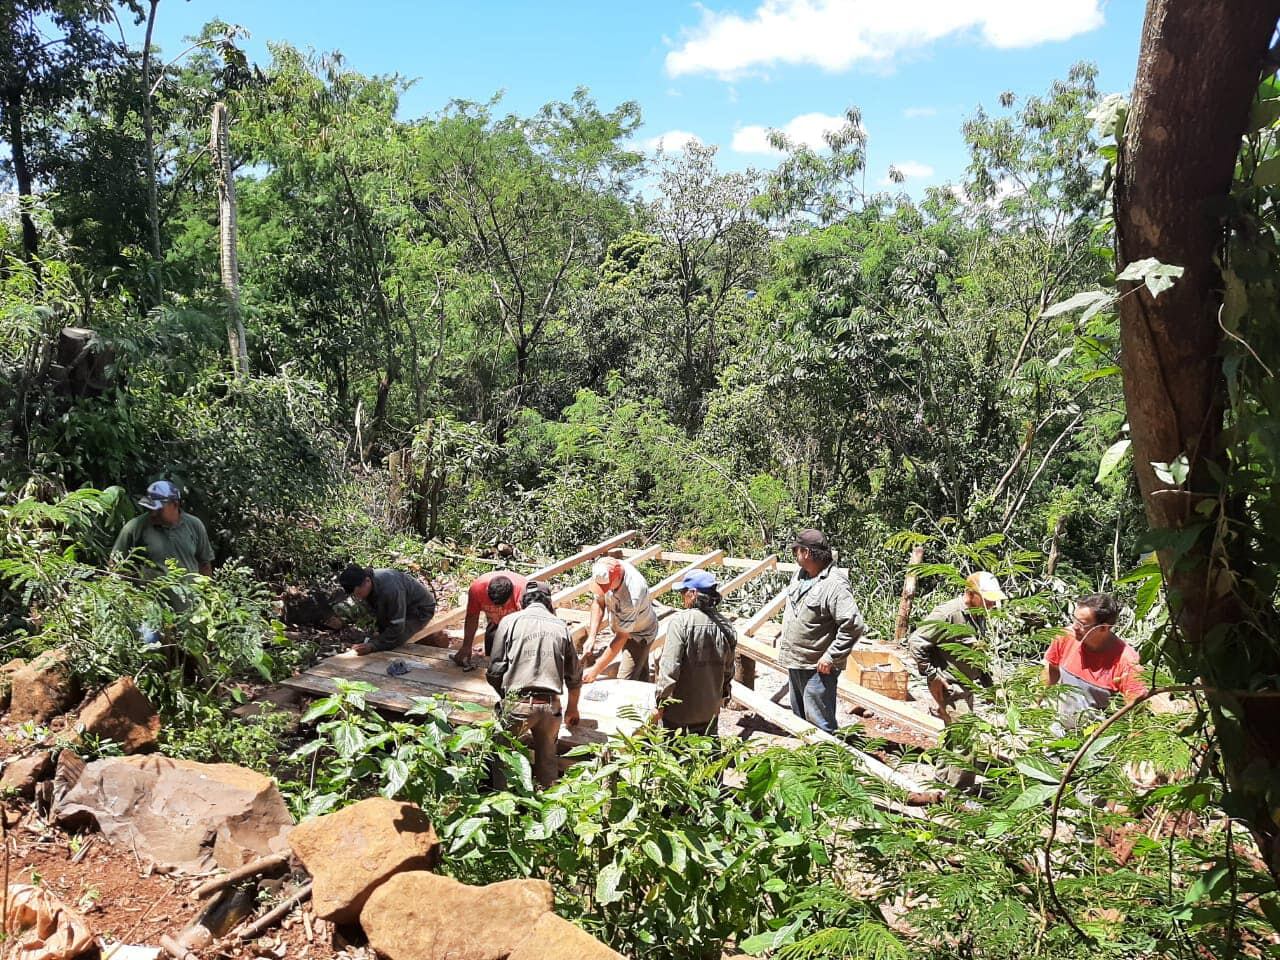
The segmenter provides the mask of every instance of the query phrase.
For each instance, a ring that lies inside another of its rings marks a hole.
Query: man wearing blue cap
[[[209,576],[213,573],[211,565],[214,555],[205,526],[198,518],[182,510],[180,489],[169,480],[159,480],[149,486],[145,495],[137,502],[148,512],[131,520],[123,527],[112,548],[112,556],[125,557],[140,548],[144,548],[146,558],[156,568],[163,569],[170,558],[187,571]]]
[[[673,587],[681,596],[684,608],[670,618],[659,670],[656,717],[665,728],[681,732],[712,736],[716,735],[720,708],[729,694],[733,675],[737,636],[735,630],[716,609],[721,599],[716,578],[705,570],[693,570]]]

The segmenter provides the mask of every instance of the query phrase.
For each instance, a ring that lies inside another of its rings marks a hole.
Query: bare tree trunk
[[[1060,557],[1060,540],[1065,528],[1067,517],[1059,516],[1056,521],[1051,539],[1045,572],[1047,577],[1054,577]]]
[[[162,303],[164,294],[159,209],[154,150],[154,132],[150,73],[153,33],[159,0],[150,0],[142,61],[142,103],[145,152],[145,167],[147,178],[148,208],[151,231],[151,246],[153,276],[157,306]]]
[[[29,207],[33,194],[32,178],[25,150],[25,140],[23,124],[22,91],[16,88],[9,92],[6,112],[9,122],[9,139],[15,176],[21,208],[20,217],[24,257],[25,262],[38,274],[38,235]]]
[[[910,615],[917,586],[918,577],[914,570],[909,570],[904,580],[898,613],[895,622],[894,637],[897,642],[901,643],[906,639],[910,621]],[[917,545],[911,551],[909,562],[912,566],[922,563],[924,554],[924,545]]]
[[[228,117],[225,103],[218,103],[213,106],[211,148],[218,179],[220,237],[220,257],[221,279],[227,306],[227,333],[233,371],[239,376],[247,376],[249,371],[246,337],[240,310],[238,265],[236,245],[236,206],[234,178],[229,147]]]
[[[1149,522],[1155,531],[1175,531],[1204,522],[1195,506],[1218,488],[1209,466],[1223,463],[1224,385],[1219,350],[1220,273],[1214,261],[1224,235],[1218,212],[1225,207],[1251,105],[1280,10],[1280,0],[1150,0],[1144,24],[1139,65],[1117,172],[1115,199],[1118,267],[1149,257],[1184,268],[1182,276],[1156,300],[1144,288],[1129,289],[1120,304],[1123,375],[1136,472]],[[1161,550],[1160,560],[1184,654],[1181,673],[1213,683],[1247,661],[1258,673],[1276,673],[1268,645],[1249,633],[1244,603],[1212,552],[1212,529],[1205,529],[1187,551]],[[1265,796],[1252,786],[1280,771],[1280,714],[1272,698],[1264,710],[1256,701],[1228,710],[1210,698],[1234,806],[1245,814],[1274,876],[1280,878],[1280,842]],[[1173,461],[1185,454],[1191,470],[1184,488],[1160,482],[1150,464]]]

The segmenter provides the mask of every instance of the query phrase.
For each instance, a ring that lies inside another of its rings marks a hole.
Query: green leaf
[[[1048,307],[1042,312],[1041,317],[1046,319],[1087,307],[1114,302],[1115,298],[1111,292],[1100,290],[1080,292],[1065,300]]]
[[[762,888],[767,892],[772,893],[782,893],[788,890],[790,885],[785,881],[777,877],[771,877],[762,884]]]
[[[1249,130],[1256,131],[1273,125],[1280,120],[1280,99],[1264,99],[1254,103],[1251,113]]]
[[[595,895],[596,901],[601,904],[608,904],[616,902],[622,899],[623,895],[619,888],[623,877],[623,869],[619,861],[612,861],[600,871],[597,880]]]
[[[405,761],[394,758],[388,758],[383,761],[382,768],[382,775],[384,779],[384,785],[382,791],[383,797],[394,798],[407,782],[409,775],[409,766]]]
[[[1028,777],[1056,787],[1061,778],[1061,771],[1046,761],[1038,758],[1027,757],[1017,761],[1014,766],[1019,772]]]
[[[1157,297],[1162,292],[1172,286],[1175,279],[1183,275],[1185,269],[1180,266],[1165,264],[1155,258],[1149,257],[1128,264],[1116,277],[1117,281],[1133,281],[1142,280],[1153,297]]]
[[[1094,483],[1100,483],[1115,470],[1128,453],[1131,443],[1130,439],[1123,439],[1113,444],[1103,453]]]
[[[366,740],[364,732],[355,722],[342,722],[337,724],[333,732],[333,746],[340,756],[347,758],[354,757],[363,751]]]
[[[652,839],[647,839],[642,843],[641,848],[644,853],[658,866],[663,866],[665,859],[662,851],[659,845]]]
[[[1158,479],[1169,486],[1181,486],[1185,481],[1189,473],[1189,465],[1186,455],[1182,454],[1174,462],[1151,462],[1152,467]]]
[[[1280,183],[1280,156],[1273,156],[1260,162],[1255,169],[1252,180],[1253,186],[1268,186]]]
[[[339,708],[339,700],[335,697],[325,697],[314,702],[302,716],[300,723],[310,723],[320,718],[334,714]]]
[[[1012,811],[1016,811],[1041,806],[1053,797],[1057,791],[1056,783],[1052,785],[1045,783],[1038,783],[1030,786],[1015,799],[1008,809]]]

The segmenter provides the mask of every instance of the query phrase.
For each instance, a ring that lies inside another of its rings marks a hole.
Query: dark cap
[[[829,549],[829,546],[823,533],[817,529],[809,528],[798,532],[793,540],[792,547],[799,547]]]
[[[531,580],[526,583],[522,596],[522,606],[527,607],[533,603],[541,603],[549,609],[553,608],[553,601],[551,587],[547,581],[541,580]]]
[[[338,585],[349,594],[362,584],[368,578],[372,578],[372,570],[350,563],[339,575],[337,579]]]

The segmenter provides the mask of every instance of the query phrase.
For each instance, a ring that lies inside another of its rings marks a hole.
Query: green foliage
[[[90,687],[130,675],[158,709],[176,712],[201,695],[187,690],[184,674],[189,670],[209,695],[231,680],[249,675],[269,680],[291,659],[281,625],[269,616],[270,596],[246,568],[227,563],[209,579],[173,566],[163,571],[135,566],[133,560],[103,568],[93,562],[92,549],[81,548],[78,536],[90,544],[119,500],[119,489],[103,492],[80,490],[51,505],[28,499],[0,509],[3,531],[0,576],[15,634],[33,651],[57,647],[67,650],[74,671]],[[151,645],[144,643],[139,630],[145,626],[160,631],[162,642]]]

